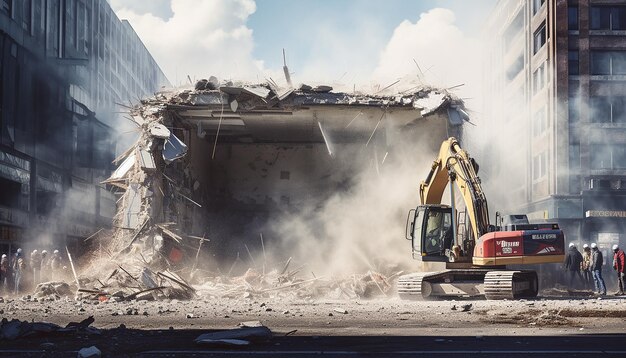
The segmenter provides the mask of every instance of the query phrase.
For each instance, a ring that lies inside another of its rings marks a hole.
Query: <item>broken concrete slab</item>
[[[99,330],[90,326],[94,321],[93,315],[79,323],[70,323],[64,328],[52,323],[42,322],[30,322],[14,319],[10,321],[4,318],[0,327],[0,341],[5,340],[13,340],[40,334],[49,334],[54,332],[61,333],[66,333],[81,332],[87,334],[100,334]]]
[[[272,338],[272,333],[270,329],[264,326],[259,327],[245,327],[229,330],[203,334],[196,338],[195,342],[199,344],[218,344],[222,343],[240,345],[245,345],[250,343],[243,343],[246,342],[263,342]],[[236,341],[229,341],[234,340]]]
[[[131,170],[135,163],[135,155],[134,153],[126,157],[126,158],[118,167],[113,173],[110,177],[110,180],[122,179],[126,177],[129,171]]]
[[[151,153],[148,150],[144,149],[140,149],[139,152],[139,157],[140,167],[145,171],[155,171],[156,169],[156,165],[153,158]]]
[[[143,188],[139,183],[131,183],[128,187],[128,204],[124,211],[123,219],[122,223],[124,228],[133,229],[137,229],[141,222],[141,217],[142,213],[141,209],[142,201],[142,196],[141,192]]]
[[[148,128],[150,134],[154,137],[162,139],[166,139],[170,137],[171,133],[169,129],[162,124],[154,122],[150,124],[149,129]]]
[[[447,93],[435,91],[431,91],[424,94],[423,97],[418,97],[414,99],[413,106],[418,109],[422,109],[421,115],[426,116],[433,113],[443,106],[446,102],[450,100],[450,97]]]
[[[78,357],[81,358],[96,358],[101,357],[102,353],[101,352],[97,347],[93,346],[89,347],[83,348],[78,351]]]

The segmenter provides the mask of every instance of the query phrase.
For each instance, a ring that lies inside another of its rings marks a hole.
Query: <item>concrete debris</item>
[[[398,272],[388,277],[376,272],[359,275],[353,275],[343,278],[336,278],[328,279],[322,276],[309,279],[302,279],[297,276],[300,267],[288,272],[284,267],[282,275],[278,269],[270,270],[264,274],[250,267],[243,275],[235,277],[208,277],[201,283],[197,285],[197,294],[202,297],[223,298],[238,298],[243,297],[247,299],[265,297],[270,298],[274,295],[279,294],[283,297],[290,296],[294,298],[318,298],[341,299],[374,298],[389,295],[393,284],[393,280],[401,273]],[[376,277],[383,283],[377,285],[371,277]],[[337,307],[336,312],[346,314],[346,310]],[[259,307],[265,307],[266,303],[262,303]]]
[[[94,358],[101,357],[102,353],[101,352],[97,347],[93,346],[90,347],[84,348],[83,348],[78,351],[78,358]]]
[[[196,338],[195,342],[199,344],[210,345],[248,345],[252,342],[256,343],[259,342],[266,342],[272,338],[272,333],[270,329],[264,326],[258,327],[243,327],[230,330],[203,334]]]
[[[152,122],[149,127],[149,132],[153,137],[163,139],[167,139],[169,138],[171,134],[169,130],[163,125],[159,123],[156,123]]]
[[[92,315],[90,317],[78,323],[73,322],[69,324],[64,328],[52,323],[40,322],[30,322],[14,319],[10,321],[4,318],[0,327],[0,341],[5,340],[12,340],[38,335],[43,335],[53,333],[70,333],[93,334],[97,335],[101,334],[100,330],[89,326],[95,321]]]
[[[64,282],[53,281],[55,282],[47,282],[38,284],[32,296],[39,299],[58,299],[65,296],[72,296],[74,292],[72,291],[71,286]]]
[[[190,299],[196,296],[195,289],[189,285],[180,277],[171,271],[155,272],[146,267],[140,268],[129,268],[128,270],[119,265],[119,269],[115,269],[108,277],[107,279],[90,281],[88,285],[91,288],[83,288],[78,290],[77,298],[104,301],[119,301],[169,299]]]
[[[132,154],[125,158],[124,160],[118,168],[114,171],[109,180],[113,180],[124,179],[135,163],[135,156],[136,155]]]
[[[424,116],[428,115],[434,112],[443,106],[446,102],[450,100],[450,96],[444,92],[434,91],[429,91],[418,97],[414,100],[413,105],[416,108],[422,110],[421,114]]]
[[[139,154],[140,162],[142,170],[147,171],[157,170],[156,169],[156,165],[152,156],[146,149],[140,149]]]

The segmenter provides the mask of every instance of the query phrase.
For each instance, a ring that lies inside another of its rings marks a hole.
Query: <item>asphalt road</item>
[[[51,322],[63,327],[71,321],[78,322],[92,315],[96,319],[92,326],[101,329],[100,334],[76,333],[48,333],[38,336],[21,337],[12,341],[0,341],[0,356],[53,357],[76,357],[79,349],[91,346],[99,347],[105,357],[215,357],[224,356],[299,357],[338,356],[396,357],[415,356],[455,357],[475,356],[496,357],[567,357],[607,355],[626,358],[626,299],[617,297],[593,298],[559,298],[511,301],[466,300],[460,301],[402,301],[394,299],[365,301],[305,301],[274,298],[256,299],[201,299],[188,301],[120,302],[101,303],[88,301],[62,300],[51,302],[38,302],[11,300],[0,303],[0,312],[9,320]],[[234,329],[240,323],[259,320],[273,332],[273,338],[243,347],[201,346],[193,342],[195,338],[207,332]],[[471,309],[466,312],[461,307],[471,304]]]
[[[296,335],[286,336],[282,333],[276,333],[270,341],[254,343],[246,347],[203,347],[193,343],[194,338],[207,331],[201,330],[147,330],[116,329],[104,331],[101,336],[89,338],[79,337],[70,341],[65,337],[43,337],[17,341],[0,343],[0,356],[51,357],[76,357],[78,349],[92,345],[99,347],[103,352],[103,356],[119,357],[219,357],[223,356],[236,357],[240,356],[249,357],[300,357],[337,356],[398,357],[419,356],[452,357],[480,356],[489,357],[525,357],[531,355],[545,357],[611,356],[622,357],[626,356],[626,334],[543,336],[300,336]]]

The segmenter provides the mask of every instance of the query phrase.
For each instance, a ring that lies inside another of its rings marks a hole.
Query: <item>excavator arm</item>
[[[437,159],[433,163],[431,169],[425,181],[420,183],[420,198],[422,205],[431,204],[440,204],[444,191],[449,183],[454,183],[459,190],[465,204],[471,227],[474,241],[490,230],[489,215],[487,201],[481,186],[480,179],[477,175],[478,166],[474,159],[469,156],[468,152],[462,149],[456,139],[452,137],[442,143]]]

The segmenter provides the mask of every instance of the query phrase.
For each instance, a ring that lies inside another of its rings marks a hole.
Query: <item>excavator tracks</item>
[[[484,286],[484,290],[486,299],[494,300],[505,299],[510,299],[531,298],[536,296],[538,292],[538,280],[536,272],[532,271],[490,271],[485,275]]]
[[[461,297],[483,296],[487,299],[492,300],[529,298],[537,296],[538,284],[537,274],[533,271],[494,271],[474,269],[467,270],[451,270],[436,272],[422,272],[409,274],[399,277],[397,284],[397,290],[400,298],[406,300],[416,300],[434,298]]]
[[[415,273],[404,275],[399,277],[397,283],[397,288],[398,294],[401,299],[408,300],[418,300],[426,298],[429,296],[426,292],[422,292],[422,285],[424,277],[431,276],[437,274],[436,272],[421,272],[419,273]]]

